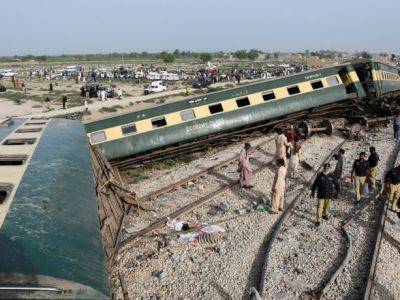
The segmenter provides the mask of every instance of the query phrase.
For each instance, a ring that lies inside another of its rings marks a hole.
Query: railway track
[[[119,247],[122,247],[131,242],[139,238],[165,226],[167,220],[181,217],[198,207],[206,204],[220,194],[231,189],[239,184],[239,180],[231,178],[232,175],[223,179],[222,183],[217,185],[217,186],[212,192],[205,195],[173,212],[164,217],[161,218],[146,228],[127,238],[119,242]],[[197,178],[207,176],[215,177],[215,171],[224,167],[230,167],[230,169],[224,171],[227,173],[233,174],[236,179],[238,175],[236,173],[238,154],[232,157],[203,171],[198,172],[190,176],[186,177],[148,194],[140,198],[139,202],[148,201],[158,196],[162,195],[166,196],[170,192]],[[269,138],[251,149],[253,165],[256,153],[259,153],[257,158],[258,164],[253,171],[253,176],[269,167],[273,164],[273,160],[264,161],[274,154],[270,153],[263,153],[262,149],[269,144],[274,142],[274,138]]]
[[[273,177],[274,169],[270,169],[272,162],[266,161],[266,166],[259,165],[257,169],[264,167],[264,170],[257,170],[254,175],[254,180],[258,182],[261,175],[264,178],[262,186],[258,185],[252,190],[245,190],[235,187],[235,182],[229,187],[222,186],[217,190],[207,188],[208,194],[195,200],[192,196],[192,202],[171,213],[168,214],[149,225],[145,229],[125,237],[120,244],[121,254],[124,258],[119,263],[120,267],[124,268],[124,262],[127,257],[126,253],[143,253],[143,248],[148,248],[157,241],[157,243],[164,243],[167,241],[177,239],[176,234],[164,227],[168,217],[171,218],[178,218],[190,222],[205,222],[211,224],[223,222],[223,227],[227,228],[229,232],[228,240],[222,241],[223,246],[226,242],[230,245],[233,241],[240,242],[241,246],[248,248],[249,242],[256,250],[260,245],[262,241],[253,240],[249,241],[244,240],[244,244],[239,240],[237,235],[239,232],[247,237],[249,233],[244,233],[249,230],[253,233],[255,230],[261,233],[265,227],[257,229],[261,223],[266,223],[262,226],[271,226],[277,217],[264,212],[258,212],[255,208],[254,204],[251,204],[254,193],[258,194],[260,190],[267,194],[270,188],[264,185],[265,181],[270,181]],[[309,150],[305,154],[304,159],[312,165],[318,166],[324,157],[315,156],[319,151],[330,152],[332,145],[336,146],[338,141],[343,139],[339,137],[328,138],[326,136],[314,135],[305,142],[304,147]],[[220,213],[216,215],[208,215],[209,210],[225,201],[229,204],[230,208],[228,212]],[[300,181],[291,179],[288,188],[296,193],[298,188],[303,185],[303,180],[299,177]],[[168,197],[169,200],[175,193],[181,201],[185,198],[180,195],[180,191],[185,191],[185,188],[173,191]],[[133,283],[131,278],[124,273],[123,275],[128,286],[133,284],[137,285],[138,276]],[[247,272],[240,271],[242,274],[242,282],[245,286],[247,282]],[[236,212],[238,208],[244,208],[245,214],[240,215]],[[304,173],[308,179],[313,173],[307,170]],[[232,226],[241,226],[240,231],[232,230]],[[167,262],[162,264],[166,270],[170,262],[167,257]],[[252,253],[247,260],[250,265],[252,264]],[[211,177],[207,176],[204,181],[212,181]],[[167,246],[168,251],[177,251],[172,248]],[[320,145],[316,149],[314,145]],[[262,234],[256,234],[262,238]],[[232,246],[225,245],[231,249]],[[188,253],[193,251],[187,249]],[[272,158],[268,155],[268,160]],[[287,201],[291,201],[291,196]],[[223,265],[229,266],[229,263]],[[196,182],[196,186],[200,183]],[[181,246],[185,248],[188,246]],[[236,251],[234,255],[238,254]]]
[[[362,265],[369,265],[368,268],[365,268],[368,272],[362,269],[358,269],[358,273],[365,277],[360,280],[365,283],[364,290],[362,297],[365,300],[371,299],[372,291],[375,279],[375,274],[377,266],[383,235],[385,225],[388,212],[388,200],[386,195],[383,195],[384,187],[383,183],[381,181],[379,191],[374,196],[372,200],[367,203],[343,224],[342,229],[348,241],[348,247],[344,259],[323,289],[320,296],[321,298],[325,298],[328,294],[328,292],[332,285],[340,276],[343,270],[349,263],[350,258],[355,251],[353,251],[354,238],[352,237],[351,226],[364,214],[368,214],[368,210],[370,210],[370,218],[372,226],[369,227],[369,234],[364,247],[366,249],[370,249],[364,254],[366,263]],[[397,150],[397,155],[392,167],[396,166],[400,160],[400,149],[398,145]],[[330,298],[335,297],[331,293]]]
[[[267,292],[269,296],[278,290],[290,298],[321,299],[340,299],[345,298],[358,299],[362,298],[369,299],[373,282],[387,209],[385,201],[381,201],[383,188],[381,183],[378,190],[360,205],[353,205],[351,200],[339,199],[332,211],[334,217],[317,229],[305,226],[307,218],[315,218],[310,214],[312,206],[309,200],[301,199],[296,207],[296,201],[287,211],[287,216],[283,216],[270,239],[266,253],[265,263],[257,291],[261,296]],[[393,164],[393,158],[399,157],[398,147],[395,147],[390,155],[385,158],[387,168],[391,168]],[[354,152],[364,150],[368,143],[364,142],[359,143]],[[351,196],[352,191],[343,189],[344,197]],[[283,285],[287,287],[274,289],[274,285]],[[268,265],[271,254],[273,258],[272,266]],[[278,239],[277,245],[273,244]],[[289,274],[294,274],[291,278]]]
[[[346,143],[347,139],[346,139],[330,152],[321,165],[317,169],[312,177],[304,186],[299,192],[292,202],[286,208],[278,221],[274,227],[273,232],[266,245],[265,252],[265,257],[260,276],[257,289],[253,288],[254,293],[253,296],[254,299],[261,299],[264,295],[265,284],[266,278],[266,271],[268,266],[269,256],[275,240],[277,239],[278,235],[282,229],[285,222],[293,213],[297,203],[301,200],[305,193],[309,190],[310,186],[315,179],[322,167],[325,162],[329,162],[334,154]]]

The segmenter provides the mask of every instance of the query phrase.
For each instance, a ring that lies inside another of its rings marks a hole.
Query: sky
[[[175,49],[195,51],[232,51],[240,49],[256,49],[269,52],[280,51],[293,52],[297,51],[326,49],[344,51],[360,51],[400,53],[400,24],[398,16],[400,9],[400,0],[246,0],[141,0],[19,0],[17,1],[1,1],[0,56],[33,54],[40,55],[77,54],[123,52],[148,52],[171,51]]]

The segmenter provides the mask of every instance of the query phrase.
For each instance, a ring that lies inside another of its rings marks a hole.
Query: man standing
[[[369,188],[370,191],[374,190],[376,186],[377,164],[378,166],[379,159],[380,161],[379,156],[376,152],[376,151],[375,147],[370,147],[370,154],[368,159],[369,167],[367,175],[367,181]]]
[[[331,207],[331,202],[334,195],[334,188],[336,191],[336,199],[339,195],[340,191],[340,186],[336,177],[333,173],[330,172],[331,168],[330,163],[323,164],[323,171],[319,173],[314,182],[312,186],[312,190],[311,197],[314,198],[315,196],[315,192],[317,189],[317,197],[318,201],[317,206],[317,220],[315,224],[317,226],[319,226],[322,218],[325,220],[329,220],[328,214]]]
[[[63,95],[62,98],[62,105],[63,109],[66,109],[67,96]]]
[[[292,178],[294,178],[297,171],[297,168],[299,164],[301,158],[300,157],[300,150],[301,146],[298,142],[297,136],[293,141],[292,139],[291,145],[289,149],[290,153],[289,163],[288,170],[288,176]]]
[[[343,158],[345,151],[345,150],[341,148],[338,152],[334,157],[337,161],[337,163],[333,172],[333,173],[338,181],[340,183],[342,175],[343,169]]]
[[[391,203],[391,209],[396,212],[397,210],[397,203],[400,197],[400,165],[398,165],[398,166],[394,168],[386,174],[384,180],[386,187],[388,191],[388,196]]]
[[[239,162],[238,171],[240,175],[240,183],[241,187],[246,188],[251,188],[254,187],[250,185],[251,177],[252,170],[251,169],[248,152],[250,150],[251,146],[249,143],[245,143],[244,149],[242,149],[239,158]]]
[[[282,211],[284,207],[284,201],[285,183],[285,179],[287,171],[286,167],[285,166],[285,161],[282,159],[278,159],[276,163],[277,163],[278,169],[275,174],[274,181],[272,187],[271,198],[271,213],[276,214],[279,212],[277,210]]]
[[[361,196],[363,192],[364,187],[366,180],[367,172],[368,174],[369,164],[365,157],[366,156],[365,152],[361,152],[359,155],[359,159],[356,159],[353,164],[351,176],[355,186],[356,200],[358,203],[361,199]]]
[[[399,111],[396,115],[396,116],[393,121],[394,138],[397,141],[399,141],[400,137],[400,114]]]
[[[290,145],[288,142],[286,137],[282,128],[277,128],[276,132],[277,134],[277,136],[275,138],[276,150],[274,160],[285,159],[286,153],[286,147],[289,147]]]
[[[122,91],[119,87],[117,94],[118,99],[122,99]]]

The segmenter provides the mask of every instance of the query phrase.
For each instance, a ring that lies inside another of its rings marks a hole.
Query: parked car
[[[166,85],[161,81],[152,81],[150,85],[145,88],[144,93],[145,95],[153,93],[157,93],[159,92],[166,91],[167,89]]]

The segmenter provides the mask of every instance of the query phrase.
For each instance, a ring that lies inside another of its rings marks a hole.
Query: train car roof
[[[99,226],[96,198],[92,175],[92,169],[84,127],[80,122],[62,119],[38,120],[23,118],[16,118],[0,124],[0,273],[0,291],[14,295],[18,292],[13,288],[26,288],[32,292],[39,293],[38,298],[109,298],[108,281],[105,268],[105,260]],[[10,164],[3,160],[14,158],[16,164]],[[35,143],[20,144],[29,139]],[[19,165],[18,159],[25,160]],[[10,288],[4,291],[4,287]]]
[[[120,114],[115,116],[92,121],[85,124],[85,128],[88,133],[103,129],[126,124],[144,119],[158,116],[172,112],[201,105],[214,103],[226,99],[245,97],[247,94],[264,91],[275,87],[277,83],[287,85],[299,83],[299,79],[303,79],[309,77],[314,74],[318,74],[321,76],[328,76],[336,72],[338,68],[341,68],[347,65],[351,65],[350,63],[346,63],[340,65],[303,72],[273,79],[263,80],[246,84],[236,87],[224,90],[188,98],[170,103],[154,106],[150,108],[142,109],[127,113]],[[313,79],[319,79],[317,77]]]

